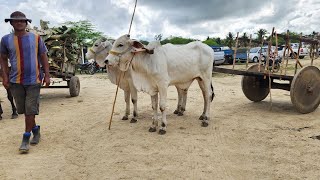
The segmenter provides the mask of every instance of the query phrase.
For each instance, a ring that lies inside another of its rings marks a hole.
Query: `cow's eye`
[[[98,44],[96,44],[93,46],[98,47]]]
[[[119,44],[118,47],[123,47],[123,44]]]

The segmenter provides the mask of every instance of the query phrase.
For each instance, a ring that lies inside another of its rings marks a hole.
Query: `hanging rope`
[[[130,24],[129,29],[128,35],[129,34],[130,36],[131,28],[134,16],[137,3],[137,0],[135,2],[134,12],[133,10],[133,12]]]

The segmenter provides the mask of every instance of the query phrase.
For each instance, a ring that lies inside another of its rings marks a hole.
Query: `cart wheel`
[[[242,84],[242,90],[245,96],[250,100],[254,102],[258,102],[263,100],[267,97],[269,93],[269,89],[267,85],[268,84],[267,80],[264,79],[263,76],[243,76],[241,86]],[[258,68],[259,64],[257,64],[252,66],[246,71],[253,72],[258,72]],[[261,65],[259,69],[264,70],[264,66]]]
[[[72,76],[68,84],[69,84],[69,90],[71,97],[75,97],[79,95],[80,89],[80,82],[78,77],[74,76]]]
[[[295,75],[291,84],[290,93],[291,101],[296,109],[301,113],[303,113],[303,114],[312,112],[319,106],[320,102],[320,71],[317,67],[313,66],[308,66],[304,67]]]

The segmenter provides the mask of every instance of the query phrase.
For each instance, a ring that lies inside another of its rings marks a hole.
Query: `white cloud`
[[[270,32],[273,26],[279,32],[283,32],[289,29],[296,32],[301,32],[308,34],[314,31],[320,31],[320,25],[317,18],[320,17],[320,0],[289,0],[285,1],[271,0],[266,0],[262,2],[254,0],[231,0],[227,1],[213,0],[203,0],[195,2],[194,0],[175,1],[169,0],[139,0],[131,31],[131,36],[135,38],[147,40],[153,40],[154,36],[158,34],[163,34],[163,38],[169,37],[170,35],[194,38],[204,40],[207,36],[224,38],[230,32],[236,35],[236,32],[252,34],[263,28]],[[15,0],[8,1],[0,0],[1,19],[7,18],[14,10],[20,10],[33,20],[32,25],[39,26],[40,19],[50,22],[49,26],[54,26],[67,21],[89,20],[96,26],[98,30],[103,32],[108,36],[116,38],[128,32],[135,0],[95,0],[91,1],[83,0]],[[0,31],[0,37],[10,32],[12,28],[9,23],[5,24],[3,20]]]

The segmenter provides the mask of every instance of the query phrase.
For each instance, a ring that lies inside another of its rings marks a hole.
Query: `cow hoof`
[[[159,132],[160,135],[162,135],[166,134],[166,131],[162,129],[160,129]]]
[[[179,116],[183,116],[183,112],[179,112],[177,115]]]
[[[18,118],[18,114],[12,114],[11,119],[15,119]]]
[[[133,118],[130,120],[130,123],[136,123],[137,121],[137,119]]]
[[[123,116],[122,120],[128,120],[128,116]]]
[[[207,127],[209,125],[208,122],[203,121],[201,125],[203,127]]]
[[[2,116],[0,114],[0,120],[2,120]]]
[[[156,128],[154,127],[150,127],[149,130],[149,132],[156,132]]]
[[[179,112],[180,111],[176,110],[175,109],[174,114],[178,114]]]
[[[199,120],[207,120],[208,119],[207,116],[203,115],[202,114],[199,118]]]

